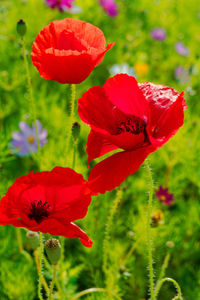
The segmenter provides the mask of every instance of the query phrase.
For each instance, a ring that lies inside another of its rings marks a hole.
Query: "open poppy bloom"
[[[35,173],[31,172],[25,176],[19,177],[9,189],[6,195],[2,197],[0,204],[0,225],[8,225],[10,224],[17,227],[24,227],[30,230],[64,236],[68,238],[79,238],[84,246],[88,247],[92,247],[92,242],[86,233],[83,231],[75,224],[72,221],[83,218],[86,215],[88,207],[91,201],[91,192],[88,187],[87,181],[84,180],[82,176],[71,169],[67,168],[57,167],[50,172],[41,172]]]
[[[72,83],[76,84],[81,82],[87,78],[91,72],[103,59],[105,54],[115,43],[108,44],[106,48],[106,41],[103,32],[97,27],[83,21],[69,18],[65,19],[51,22],[49,25],[45,26],[37,36],[34,43],[33,43],[31,56],[33,64],[38,69],[40,76],[46,79],[56,81],[63,84],[68,83]]]
[[[114,188],[124,181],[126,177],[135,172],[140,166],[148,155],[160,147],[172,137],[183,123],[184,119],[183,109],[187,108],[183,97],[183,93],[179,94],[176,90],[162,85],[156,85],[152,83],[146,83],[138,84],[134,77],[129,76],[126,74],[119,74],[109,79],[102,87],[99,86],[93,87],[83,94],[82,98],[78,100],[80,118],[92,128],[88,138],[87,145],[88,162],[109,152],[120,148],[122,151],[114,154],[94,166],[89,176],[90,187],[96,193],[103,193]]]

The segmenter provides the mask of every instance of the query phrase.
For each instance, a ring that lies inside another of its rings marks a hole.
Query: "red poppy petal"
[[[133,115],[142,119],[143,119],[147,118],[148,104],[146,100],[140,90],[138,86],[137,82],[134,77],[130,76],[126,74],[119,74],[107,80],[103,87],[106,93],[106,94],[113,105],[114,105],[119,109],[126,114],[131,115]]]
[[[78,106],[79,104],[78,111],[79,115],[83,122],[84,122],[89,125],[97,131],[98,130],[105,134],[114,130],[116,130],[116,123],[112,116],[113,105],[109,102],[107,98],[103,88],[99,86],[95,86],[86,91],[78,101]]]
[[[33,65],[36,66],[41,76],[42,77],[48,80],[54,80],[58,82],[63,84],[68,83],[79,83],[86,79],[94,68],[94,63],[93,63],[91,55],[85,52],[80,52],[68,50],[59,50],[51,48],[47,51],[39,56],[33,53],[31,54]]]
[[[185,102],[184,103],[183,93],[181,93],[179,97],[177,99],[168,109],[168,110],[163,113],[158,120],[156,126],[149,129],[150,130],[149,134],[150,142],[156,146],[159,147],[166,143],[170,137],[172,137],[183,124],[184,120],[184,115],[183,106]]]
[[[87,146],[86,150],[88,155],[88,165],[90,161],[105,154],[118,148],[118,146],[112,144],[101,135],[92,130],[91,130],[90,134],[89,134],[87,142]]]
[[[158,85],[151,83],[141,83],[143,84],[139,84],[139,87],[142,92],[149,103],[151,119],[151,125],[157,125],[157,123],[160,118],[161,114],[168,111],[168,110],[172,104],[176,101],[180,94],[175,90],[172,88],[162,85]],[[186,105],[183,99],[183,108],[186,109]]]
[[[123,182],[127,176],[136,172],[145,159],[154,149],[150,146],[142,148],[132,151],[125,151],[117,153],[95,165],[91,172],[89,176],[89,186],[93,192],[97,194],[112,190]]]
[[[66,222],[62,222],[62,223],[55,219],[52,219],[45,222],[42,222],[41,226],[38,226],[37,231],[40,231],[44,233],[48,233],[47,232],[53,235],[58,235],[63,236],[69,238],[80,238],[81,243],[85,246],[87,247],[91,247],[93,243],[86,233],[75,224],[73,223]]]

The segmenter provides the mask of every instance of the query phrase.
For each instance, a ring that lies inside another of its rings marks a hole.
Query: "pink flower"
[[[161,185],[158,190],[156,192],[156,197],[163,203],[169,206],[175,201],[174,196],[174,195],[169,193],[168,190],[168,188],[163,188]]]
[[[71,8],[72,6],[72,4],[71,3],[75,0],[45,0],[47,5],[52,8],[52,9],[57,8],[62,12],[63,11],[67,8]]]

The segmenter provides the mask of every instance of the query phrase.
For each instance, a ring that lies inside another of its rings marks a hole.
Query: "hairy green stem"
[[[162,279],[165,275],[166,268],[168,267],[170,257],[170,253],[168,252],[165,257],[163,264],[161,268],[161,271],[155,287],[155,291],[157,288],[158,284]]]
[[[21,234],[21,229],[17,227],[16,229],[16,233],[18,245],[20,253],[24,253],[22,252],[24,251],[23,246]]]
[[[48,300],[51,300],[52,298],[53,290],[55,283],[56,277],[57,265],[53,265],[53,274],[52,279],[49,290]]]
[[[152,247],[151,226],[151,220],[152,208],[153,190],[153,180],[150,168],[148,164],[147,159],[145,162],[145,166],[148,174],[150,187],[149,194],[148,206],[147,213],[147,239],[148,257],[148,261],[149,277],[150,295],[150,299],[153,300],[154,300],[154,287],[153,270],[153,266]]]
[[[103,268],[105,275],[107,272],[107,268],[108,254],[109,244],[110,232],[113,220],[113,218],[115,214],[121,198],[121,191],[119,188],[117,191],[117,194],[113,204],[111,208],[110,214],[108,217],[108,218],[105,231],[105,236],[103,246]]]
[[[73,171],[75,169],[76,161],[76,155],[77,145],[77,141],[74,141],[73,154],[72,167]]]
[[[41,294],[42,282],[42,274],[43,258],[44,247],[43,242],[43,235],[40,231],[40,242],[39,257],[39,267],[38,274],[39,272],[38,288],[38,296],[40,300],[43,300],[43,298]]]
[[[36,132],[36,136],[38,149],[38,153],[40,154],[40,149],[41,149],[40,145],[39,138],[38,130],[36,120],[36,111],[34,99],[33,95],[33,91],[32,86],[31,79],[28,62],[26,55],[25,42],[23,36],[21,39],[22,47],[23,57],[26,71],[27,83],[29,95],[30,109],[30,115],[32,116],[32,120],[34,124]]]
[[[72,298],[72,300],[76,300],[85,295],[90,294],[96,292],[100,292],[107,293],[107,290],[103,288],[91,288],[86,290],[85,290],[79,293]],[[121,298],[116,294],[112,292],[112,294],[116,299],[121,300]]]
[[[170,278],[163,278],[163,279],[159,281],[154,293],[154,299],[156,300],[156,299],[161,288],[164,282],[169,282],[173,283],[173,284],[177,290],[177,294],[179,294],[172,299],[175,300],[183,300],[180,286],[179,285],[174,279]]]
[[[72,134],[72,126],[74,122],[75,108],[75,106],[76,102],[75,104],[76,92],[76,86],[77,85],[73,84],[71,86],[71,96],[70,109],[69,122],[69,126],[67,126],[68,130],[67,138],[66,141],[65,158],[66,159],[68,153],[68,149],[70,141]]]

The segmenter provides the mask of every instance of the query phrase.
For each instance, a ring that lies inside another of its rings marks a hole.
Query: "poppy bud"
[[[60,258],[61,254],[61,247],[59,241],[56,239],[52,239],[52,238],[48,240],[47,240],[45,244],[45,247],[48,258],[51,263],[55,265],[56,264],[57,264]]]
[[[21,18],[17,23],[17,33],[22,37],[26,34],[27,26],[26,28],[26,24]]]
[[[72,128],[72,135],[75,141],[76,140],[77,140],[80,134],[80,124],[78,122],[74,122],[76,123],[73,123]]]
[[[26,234],[26,235],[28,242],[28,243],[32,250],[33,248],[33,250],[36,249],[38,246],[39,248],[40,242],[40,238],[38,233],[33,231],[28,231]]]

